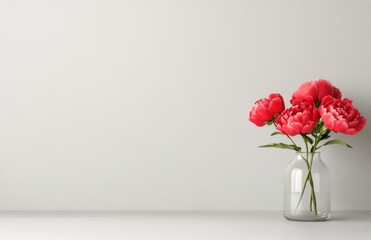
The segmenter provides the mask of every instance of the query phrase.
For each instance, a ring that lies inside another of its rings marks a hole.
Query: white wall
[[[288,99],[301,82],[321,77],[328,78],[343,91],[343,95],[354,99],[356,105],[370,120],[371,60],[371,1],[322,0],[312,1],[278,0],[262,1],[199,0],[163,1],[126,1],[82,0],[56,1],[0,1],[0,210],[272,210],[280,210],[282,203],[282,178],[285,167],[292,159],[293,153],[284,150],[258,149],[257,145],[268,143],[277,140],[269,136],[273,128],[258,128],[247,121],[247,114],[254,101],[273,92],[280,92]],[[331,171],[333,209],[371,209],[371,129],[367,127],[359,136],[343,138],[355,147],[352,151],[332,145],[321,152]]]

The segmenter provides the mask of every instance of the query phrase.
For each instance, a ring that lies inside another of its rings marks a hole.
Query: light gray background
[[[259,145],[283,139],[269,137],[273,128],[257,128],[246,119],[253,102],[273,92],[280,92],[287,101],[301,82],[322,77],[329,79],[342,90],[344,96],[354,99],[355,104],[367,118],[371,117],[370,102],[371,78],[371,1],[287,1],[221,1],[191,0],[173,1],[82,1],[34,1],[0,1],[0,210],[280,210],[282,205],[282,181],[284,168],[293,159],[293,153],[285,150],[259,149]],[[364,131],[354,137],[341,137],[356,148],[349,150],[335,145],[322,150],[323,158],[331,170],[333,210],[371,210],[371,133],[367,126]]]

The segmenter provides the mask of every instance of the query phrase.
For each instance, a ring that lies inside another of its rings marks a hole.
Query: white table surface
[[[154,240],[160,239],[165,240],[190,239],[194,240],[203,239],[222,239],[229,240],[240,239],[246,240],[251,239],[255,240],[266,239],[304,240],[323,239],[351,240],[356,239],[371,240],[371,211],[343,212],[333,212],[332,220],[325,222],[294,222],[285,220],[280,212],[266,212],[0,212],[0,240],[35,240],[53,240],[57,239],[70,240],[116,240],[120,239],[131,240],[143,239]]]

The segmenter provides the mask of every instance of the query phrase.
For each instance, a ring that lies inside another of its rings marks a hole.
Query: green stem
[[[296,149],[300,149],[297,145],[289,135],[286,135],[296,148]]]
[[[312,213],[313,210],[313,206],[312,208],[313,202],[313,196],[311,193],[310,198],[310,210]]]
[[[315,193],[313,178],[311,176],[309,182],[310,180],[311,190],[311,198],[312,200],[310,204],[311,204],[310,206],[312,207],[312,204],[313,204],[315,215],[318,215],[317,206],[316,198]],[[311,153],[310,169],[312,168],[313,160],[313,159],[315,152],[316,147],[314,147],[313,150],[312,155]],[[312,209],[311,207],[311,211]]]
[[[321,135],[321,133],[319,137],[316,133],[315,142],[311,150],[311,155],[310,164],[309,161],[309,152],[308,143],[304,136],[302,135],[301,135],[304,141],[306,149],[306,157],[304,157],[301,153],[301,156],[307,165],[308,171],[305,181],[302,188],[301,195],[298,201],[295,211],[296,212],[303,198],[307,183],[309,182],[311,187],[310,204],[310,211],[313,211],[313,207],[314,209],[315,215],[318,215],[316,198],[315,193],[313,178],[311,173],[311,169],[312,169],[314,155],[318,144],[320,140]],[[293,142],[291,138],[289,139]]]
[[[309,155],[309,151],[308,144],[306,140],[302,134],[301,135],[303,138],[305,144],[306,150],[306,157],[304,157],[300,152],[300,154],[302,158],[305,162],[307,166],[308,170],[308,172],[304,183],[301,192],[301,194],[296,207],[295,209],[295,213],[296,212],[301,202],[305,192],[306,186],[308,182],[312,177],[311,174],[311,170],[310,166],[308,162]],[[312,199],[312,195],[311,193],[310,209],[312,212],[312,203],[311,205]]]
[[[301,135],[304,141],[306,149],[306,157],[304,157],[300,152],[300,154],[302,158],[306,164],[308,169],[308,172],[304,183],[302,189],[300,197],[296,207],[295,212],[296,212],[304,195],[305,189],[307,185],[308,181],[309,181],[311,187],[310,204],[310,211],[313,211],[313,207],[315,215],[318,215],[316,198],[312,173],[311,173],[313,162],[314,156],[317,149],[317,147],[321,139],[322,135],[321,131],[319,131],[319,135],[317,131],[315,135],[315,140],[313,145],[311,149],[311,151],[309,151],[308,142],[302,134]],[[289,135],[286,135],[296,148],[298,148],[298,146],[297,145]],[[310,158],[310,162],[309,159],[309,152],[311,152]]]
[[[304,192],[310,176],[310,172],[308,171],[305,181],[302,188],[300,197],[296,206],[295,211],[296,212],[301,202],[304,195]],[[307,163],[307,161],[301,154],[301,156],[306,163]]]
[[[316,198],[314,184],[312,176],[311,176],[309,180],[310,181],[311,189],[311,199],[310,206],[312,211],[312,204],[314,209],[315,215],[318,215],[317,207],[317,203]],[[316,150],[318,145],[321,140],[322,135],[321,130],[319,136],[317,132],[315,135],[315,141],[311,150],[311,157],[309,166],[310,170],[312,169],[313,161]]]

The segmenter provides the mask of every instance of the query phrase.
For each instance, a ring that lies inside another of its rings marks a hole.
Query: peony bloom
[[[324,97],[328,95],[333,96],[334,91],[334,87],[328,80],[320,79],[315,82],[318,88],[318,93],[316,101],[321,102]]]
[[[340,99],[342,95],[339,89],[333,86],[330,82],[330,81],[324,79],[320,79],[316,81],[310,81],[302,83],[299,87],[297,91],[295,91],[290,102],[292,103],[296,100],[303,100],[304,98],[309,96],[312,97],[313,101],[321,103],[322,99],[326,96],[329,95],[337,99]]]
[[[283,99],[281,95],[277,93],[273,93],[269,95],[268,99],[266,98],[261,99],[255,102],[249,114],[249,120],[258,126],[263,126],[269,121],[273,120],[276,115],[276,114],[280,114],[284,109],[285,108]]]
[[[319,109],[319,112],[326,127],[333,131],[338,132],[349,135],[353,135],[358,133],[365,127],[366,123],[366,118],[360,115],[360,113],[352,104],[352,100],[346,98],[342,100],[334,98],[330,96],[323,97],[322,103]]]
[[[299,100],[299,101],[309,96],[312,98],[312,102],[313,101],[317,100],[318,94],[318,88],[315,82],[311,81],[310,81],[302,83],[299,87],[298,90],[294,92],[291,100],[289,101],[292,103],[297,100]]]
[[[305,134],[312,132],[316,124],[320,117],[317,109],[314,105],[311,97],[307,97],[302,101],[294,101],[293,106],[285,110],[277,117],[276,122],[276,128],[281,132],[288,135],[293,136],[300,134],[300,133]]]
[[[333,87],[333,92],[332,96],[336,99],[341,99],[342,95],[341,91],[337,88],[335,87]]]

